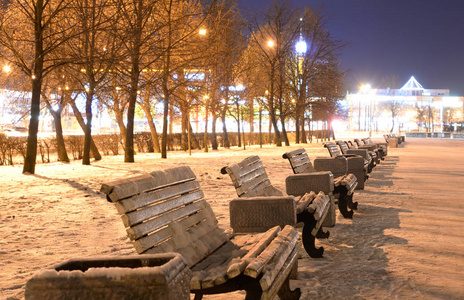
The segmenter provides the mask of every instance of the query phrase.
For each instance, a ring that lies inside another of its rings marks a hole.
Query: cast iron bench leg
[[[348,203],[348,207],[353,210],[357,210],[358,204],[358,202],[353,202],[353,194],[349,195],[347,195]]]
[[[338,205],[340,213],[342,214],[344,218],[352,218],[353,216],[353,211],[347,209],[349,202],[347,193],[346,189],[340,189],[339,194]]]
[[[203,298],[203,294],[201,293],[195,293],[195,295],[194,300],[201,300]]]
[[[260,284],[258,280],[244,280],[242,283],[243,287],[246,291],[246,295],[245,300],[251,300],[260,299],[262,295],[263,291]]]
[[[302,232],[302,237],[303,245],[306,251],[310,257],[315,258],[321,258],[324,251],[323,247],[316,248],[315,243],[315,237],[311,233],[314,227],[316,226],[317,222],[314,218],[313,214],[312,214],[305,210],[297,216],[297,222],[303,222],[304,224]]]
[[[316,235],[316,238],[321,239],[328,239],[330,235],[330,232],[329,231],[325,231],[324,233],[322,226],[321,226],[318,231]]]
[[[287,277],[285,280],[285,281],[278,292],[278,295],[280,299],[298,300],[299,299],[301,295],[301,291],[300,288],[296,288],[296,289],[292,291],[290,288],[290,284],[289,279],[291,277]]]

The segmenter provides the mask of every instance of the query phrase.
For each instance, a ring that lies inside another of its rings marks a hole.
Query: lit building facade
[[[348,93],[346,99],[349,106],[349,122],[348,126],[350,131],[365,131],[370,133],[377,132],[453,132],[464,131],[463,126],[464,97],[449,96],[450,92],[448,89],[425,89],[413,76],[399,89],[373,89],[366,85],[362,87],[357,94]]]

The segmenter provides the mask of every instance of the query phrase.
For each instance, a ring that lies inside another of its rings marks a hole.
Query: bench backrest
[[[347,154],[349,148],[346,142],[344,141],[339,141],[341,140],[337,141],[336,142],[340,149],[342,154]]]
[[[283,158],[285,158],[289,160],[291,166],[294,173],[294,174],[309,173],[316,172],[304,148],[300,148],[302,149],[297,149],[283,154]]]
[[[347,144],[350,150],[351,149],[356,149],[358,148],[357,144],[349,140],[348,139]]]
[[[217,220],[210,206],[205,200],[199,184],[193,171],[187,165],[162,171],[157,171],[147,174],[103,184],[100,191],[107,195],[107,199],[115,204],[121,216],[127,232],[138,253],[155,253],[176,252],[182,255],[187,264],[191,267],[225,243],[228,239],[227,235],[217,225]]]
[[[355,138],[354,141],[359,148],[363,143],[361,143],[360,139]]]
[[[370,138],[365,138],[361,140],[365,143],[363,144],[373,144]]]
[[[265,169],[259,157],[257,156],[251,156],[246,158],[242,161],[236,164],[224,167],[220,170],[222,174],[229,174],[238,196],[241,197],[270,196],[283,196],[282,192],[272,186]]]
[[[324,147],[327,148],[331,156],[332,157],[334,157],[343,154],[340,151],[340,150],[336,143],[332,142],[326,142],[325,144],[324,142]]]

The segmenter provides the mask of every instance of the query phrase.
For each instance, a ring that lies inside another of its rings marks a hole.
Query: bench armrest
[[[334,158],[328,157],[317,157],[314,161],[314,167],[316,171],[329,171],[333,173],[335,177],[341,176],[347,174],[348,172],[348,162],[346,158],[344,157],[338,157]]]
[[[234,233],[239,233],[262,232],[277,225],[283,227],[286,225],[294,225],[297,223],[296,210],[296,201],[294,197],[290,196],[274,196],[270,197],[261,197],[239,198],[235,198],[229,203],[230,219],[230,225],[233,229]]]
[[[261,287],[268,295],[276,295],[281,285],[281,282],[285,280],[293,269],[297,268],[298,258],[298,252],[301,247],[301,243],[298,242],[299,238],[299,234],[297,230],[290,226],[285,226],[265,249],[263,249],[261,253],[255,257],[248,259],[248,263],[243,274],[250,277],[259,279],[259,284]],[[269,299],[273,299],[275,297],[271,296]]]
[[[375,151],[373,150],[377,149],[378,146],[375,144],[364,144],[366,145],[359,146],[358,149],[365,149],[369,151]]]
[[[359,155],[360,156],[367,160],[369,160],[369,154],[367,149],[349,149],[348,151],[347,149],[347,154]]]
[[[291,175],[286,178],[286,193],[290,195],[300,196],[312,191],[317,194],[321,191],[327,194],[333,193],[334,186],[333,175],[331,172],[325,171],[326,172],[305,173],[301,174],[297,174]]]

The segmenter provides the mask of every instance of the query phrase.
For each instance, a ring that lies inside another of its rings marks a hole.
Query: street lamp
[[[267,43],[267,46],[271,48],[274,47],[275,44],[273,40],[269,40]]]
[[[307,49],[307,43],[303,40],[300,39],[295,45],[295,49],[298,55],[304,55],[306,53]]]
[[[11,71],[11,67],[9,65],[5,65],[3,68],[3,72],[8,73]]]

